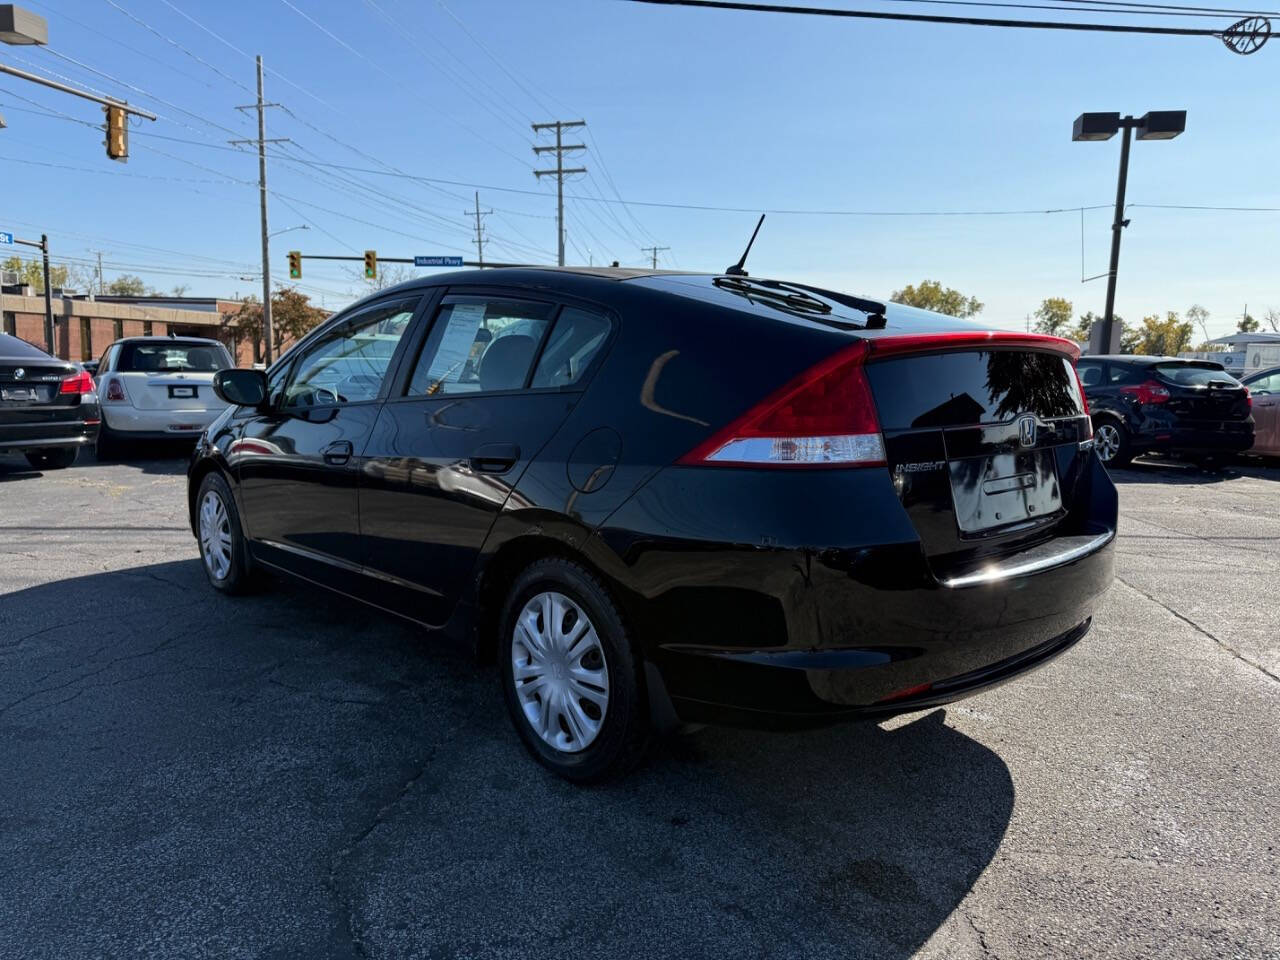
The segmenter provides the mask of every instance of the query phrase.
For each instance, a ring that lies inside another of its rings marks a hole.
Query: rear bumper
[[[871,470],[800,479],[799,496],[766,504],[769,511],[743,517],[743,494],[753,498],[752,478],[724,477],[728,487],[698,497],[659,476],[598,532],[626,567],[616,575],[625,591],[623,600],[652,670],[681,721],[789,728],[908,711],[956,700],[1012,679],[1069,649],[1089,629],[1096,601],[1113,579],[1116,488],[1098,466],[1078,506],[1077,526],[1018,554],[942,573],[933,569],[886,477]],[[735,544],[670,537],[672,529],[731,529],[735,519],[744,537]],[[837,547],[777,547],[782,531],[803,532],[810,543],[835,542]],[[658,521],[644,534],[645,516]]]
[[[12,424],[0,425],[0,451],[11,453],[91,445],[96,441],[99,428],[97,423],[80,420],[68,421],[55,421],[33,424]]]
[[[103,404],[103,419],[111,431],[128,435],[137,439],[195,438],[223,411],[224,407],[181,410],[141,410],[122,404]]]
[[[1202,423],[1191,426],[1172,426],[1145,432],[1133,438],[1135,448],[1145,451],[1198,453],[1203,452],[1233,453],[1248,450],[1254,443],[1254,422],[1250,419],[1242,421],[1229,421]]]

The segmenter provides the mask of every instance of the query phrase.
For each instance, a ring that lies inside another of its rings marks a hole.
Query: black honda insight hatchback
[[[796,284],[746,277],[593,269],[496,269],[432,277],[382,291],[329,320],[264,372],[222,371],[214,382],[231,407],[201,436],[189,468],[190,518],[212,586],[237,593],[265,570],[286,572],[466,640],[498,668],[514,725],[533,756],[564,777],[587,781],[622,772],[640,756],[651,733],[685,723],[796,726],[915,710],[968,696],[1045,662],[1081,639],[1112,574],[1118,496],[1093,449],[1091,424],[1068,340],[990,331],[971,322]]]

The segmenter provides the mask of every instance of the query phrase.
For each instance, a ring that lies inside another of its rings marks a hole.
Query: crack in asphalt
[[[170,636],[155,646],[147,650],[113,658],[95,669],[53,686],[39,688],[11,702],[0,707],[0,717],[13,708],[44,693],[48,693],[74,686],[105,672],[115,665],[127,661],[152,656],[170,647],[179,640],[195,635],[202,628],[198,626]],[[93,685],[89,688],[115,685],[113,684]]]
[[[435,756],[437,750],[433,747],[427,755],[414,769],[408,778],[390,798],[380,805],[370,822],[332,856],[328,875],[324,881],[324,885],[334,903],[335,909],[352,951],[356,957],[368,957],[363,940],[356,926],[353,898],[340,882],[339,873],[348,859],[363,842],[392,814],[422,777]]]
[[[984,957],[990,957],[994,958],[996,956],[987,942],[985,931],[978,926],[973,916],[969,912],[965,911],[963,915],[978,938],[979,946]]]
[[[1146,591],[1129,582],[1117,574],[1115,579],[1165,610],[1203,635],[1214,641],[1220,647],[1242,662],[1250,666],[1274,682],[1280,683],[1280,675],[1252,659],[1193,620]]]

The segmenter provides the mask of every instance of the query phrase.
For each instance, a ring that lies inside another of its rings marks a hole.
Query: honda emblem
[[[1035,445],[1037,434],[1037,419],[1032,415],[1027,415],[1022,417],[1017,421],[1019,430],[1019,436],[1020,442],[1023,447],[1030,447]]]

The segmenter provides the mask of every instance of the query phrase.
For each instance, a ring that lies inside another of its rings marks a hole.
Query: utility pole
[[[261,54],[256,59],[257,85],[257,104],[237,106],[236,109],[256,109],[258,122],[257,144],[259,165],[260,211],[262,259],[264,360],[268,368],[273,361],[273,341],[269,249],[268,216],[268,198],[265,149],[267,143],[288,142],[287,138],[267,139],[265,135],[265,108],[280,106],[276,103],[264,102],[263,66]],[[232,146],[250,144],[256,142],[251,140],[234,140],[229,142]]]
[[[97,293],[101,295],[105,294],[102,260],[102,251],[94,251],[97,259]]]
[[[42,253],[44,288],[46,338],[48,351],[51,355],[56,356],[54,338],[55,331],[52,307],[49,255],[49,248],[47,234],[42,234],[40,244]]]
[[[481,211],[479,207],[478,191],[475,192],[475,207],[474,211],[464,211],[464,215],[469,216],[474,216],[476,236],[475,241],[477,248],[477,255],[478,263],[480,267],[484,267],[483,252],[483,245],[485,241],[483,236],[482,221],[482,217],[492,214],[492,210]]]
[[[557,203],[558,265],[565,266],[565,242],[563,188],[565,176],[586,173],[586,167],[566,168],[562,165],[565,152],[587,149],[584,144],[563,144],[562,139],[562,132],[566,129],[585,126],[585,121],[559,121],[531,124],[535,133],[545,129],[554,129],[556,141],[554,146],[536,146],[532,148],[536,155],[554,151],[556,155],[556,168],[552,170],[534,170],[535,177],[555,176],[557,183]]]
[[[651,254],[652,260],[652,268],[656,270],[658,266],[658,253],[662,251],[666,251],[671,248],[668,246],[641,247],[643,252]]]

